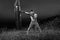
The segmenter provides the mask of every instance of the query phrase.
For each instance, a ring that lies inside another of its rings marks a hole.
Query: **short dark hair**
[[[33,11],[32,9],[31,11]]]

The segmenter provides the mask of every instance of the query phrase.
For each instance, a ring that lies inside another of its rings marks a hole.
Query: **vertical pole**
[[[20,4],[20,0],[16,0],[14,5],[14,9],[15,15],[16,25],[17,29],[20,29],[21,27],[21,15],[20,17],[21,13],[21,9]]]

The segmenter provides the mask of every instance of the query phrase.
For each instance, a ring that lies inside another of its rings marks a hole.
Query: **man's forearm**
[[[24,12],[27,14],[29,14],[29,12]]]

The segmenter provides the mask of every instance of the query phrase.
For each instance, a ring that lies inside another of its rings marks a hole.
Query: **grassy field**
[[[41,31],[43,32],[32,32],[30,31],[28,35],[26,34],[27,32],[23,30],[20,31],[20,30],[11,31],[3,32],[0,34],[0,40],[60,40],[60,31],[58,30],[49,29],[49,30],[44,29],[44,30]]]

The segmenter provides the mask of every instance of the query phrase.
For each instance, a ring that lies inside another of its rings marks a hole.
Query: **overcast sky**
[[[32,10],[30,9],[36,10],[37,8],[37,11],[39,7],[39,13],[40,11],[39,17],[43,18],[48,17],[53,15],[60,14],[60,0],[21,0],[21,4],[22,10]],[[15,16],[13,8],[14,8],[14,4],[15,0],[0,0],[0,18],[5,19],[14,19]]]

